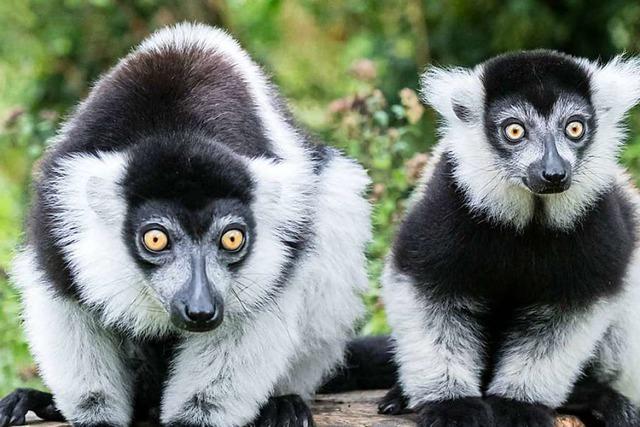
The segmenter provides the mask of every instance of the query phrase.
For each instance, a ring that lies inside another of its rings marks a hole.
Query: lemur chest
[[[413,277],[418,287],[430,296],[445,299],[454,296],[479,298],[491,304],[505,303],[515,307],[536,304],[580,305],[590,303],[596,298],[618,293],[623,285],[626,269],[635,246],[633,215],[631,205],[615,190],[603,196],[571,231],[552,230],[541,222],[533,222],[523,230],[518,231],[510,227],[492,223],[465,209],[463,196],[452,186],[441,183],[419,203],[407,217],[401,227],[394,249],[394,258],[401,271]]]
[[[134,417],[136,421],[149,421],[155,424],[159,423],[161,396],[164,384],[168,377],[170,364],[178,344],[178,339],[173,336],[161,339],[137,341],[131,340],[125,340],[126,344],[123,347],[125,354],[123,355],[127,361],[135,379],[134,406]]]

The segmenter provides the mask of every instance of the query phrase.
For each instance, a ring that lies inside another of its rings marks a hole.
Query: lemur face
[[[584,68],[568,58],[537,55],[521,55],[496,58],[485,65],[482,78],[485,90],[485,102],[484,125],[487,139],[500,158],[496,163],[517,185],[523,185],[532,192],[538,194],[561,193],[570,187],[574,171],[578,172],[586,151],[597,130],[595,112],[591,102],[588,74]]]
[[[135,147],[131,155],[124,180],[127,196],[128,210],[123,238],[133,257],[146,275],[154,294],[169,313],[174,326],[190,331],[207,331],[215,328],[223,322],[225,299],[234,276],[250,252],[255,237],[255,226],[250,206],[252,184],[244,165],[231,155],[204,141],[182,145],[173,140],[151,138]]]
[[[520,230],[535,218],[552,227],[562,229],[571,227],[590,204],[611,187],[618,174],[617,155],[626,135],[622,120],[640,96],[640,61],[634,58],[618,57],[607,63],[602,64],[552,51],[540,50],[504,54],[472,68],[430,68],[422,79],[424,100],[436,109],[443,119],[442,138],[439,148],[452,163],[455,181],[465,194],[468,207],[498,222],[511,224]]]

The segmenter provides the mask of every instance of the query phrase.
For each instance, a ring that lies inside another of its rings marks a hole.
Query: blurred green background
[[[267,0],[0,0],[0,395],[19,385],[39,385],[20,326],[18,297],[7,283],[7,271],[12,251],[21,240],[23,219],[28,199],[31,168],[64,115],[86,94],[92,82],[155,28],[188,19],[226,27],[270,73],[290,103],[296,117],[316,134],[360,160],[369,170],[374,182],[370,197],[376,206],[374,215],[375,237],[369,249],[371,288],[366,298],[370,313],[362,327],[362,333],[383,333],[388,330],[378,295],[377,280],[385,253],[406,199],[435,140],[435,115],[422,107],[416,96],[418,74],[427,64],[470,65],[507,50],[547,47],[586,57],[607,59],[620,52],[637,52],[640,40],[640,3],[636,0],[481,0],[473,1],[397,0],[381,1]],[[636,111],[630,119],[631,139],[621,159],[640,177],[640,116]]]

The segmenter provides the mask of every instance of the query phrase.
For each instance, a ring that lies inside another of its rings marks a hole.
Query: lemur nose
[[[562,170],[560,171],[543,171],[542,174],[543,178],[547,181],[553,184],[559,184],[561,183],[566,179],[567,175],[566,171]]]
[[[185,310],[186,317],[190,320],[194,322],[201,323],[207,322],[214,318],[215,314],[216,314],[215,309],[213,310],[192,309],[187,306]]]

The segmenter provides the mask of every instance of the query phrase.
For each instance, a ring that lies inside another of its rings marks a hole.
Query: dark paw
[[[598,381],[592,377],[587,376],[581,379],[576,385],[566,404],[558,412],[574,415],[583,421],[586,426],[591,427],[635,427],[640,426],[640,408],[636,407],[630,400],[615,390],[610,385]]]
[[[301,397],[297,395],[286,395],[284,396],[272,397],[262,408],[258,417],[250,426],[253,427],[313,427],[314,423],[310,409]]]
[[[496,427],[497,426],[524,427],[554,427],[555,422],[554,417],[555,413],[552,409],[540,404],[533,404],[492,396],[486,399],[491,407]]]
[[[378,413],[382,414],[391,415],[397,415],[407,411],[408,404],[408,400],[403,394],[400,385],[397,384],[392,387],[378,403]]]
[[[480,398],[474,397],[469,397],[435,402],[431,402],[421,405],[418,409],[418,427],[493,427],[494,425],[490,409],[488,405]],[[508,424],[494,424],[498,426],[512,426]]]
[[[64,421],[64,417],[56,408],[53,401],[53,397],[51,394],[31,389],[17,389],[0,401],[0,427],[4,427],[16,425],[24,425],[26,422],[26,415],[28,411],[34,411],[38,417],[44,420],[51,421]]]

